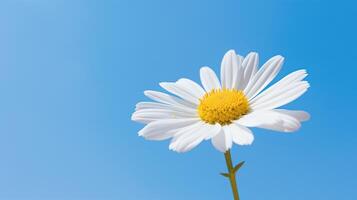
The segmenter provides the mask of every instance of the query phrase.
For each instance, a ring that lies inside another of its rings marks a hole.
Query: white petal
[[[170,107],[171,106],[166,104],[155,102],[140,102],[136,104],[135,110],[150,109],[166,109]]]
[[[196,96],[196,95],[191,93],[191,90],[187,90],[187,88],[175,83],[165,82],[161,82],[159,85],[163,88],[171,93],[180,97],[185,100],[194,104],[197,105],[199,104],[199,100]]]
[[[273,110],[261,110],[259,111],[254,111],[251,113],[244,116],[236,121],[234,122],[236,123],[244,126],[251,127],[257,127],[267,129],[284,132],[291,132],[295,131],[299,129],[301,125],[299,121],[299,120],[292,116],[285,114],[281,112],[277,112]]]
[[[298,70],[286,76],[282,79],[258,95],[250,101],[250,103],[252,107],[253,108],[279,95],[284,93],[288,90],[291,90],[291,86],[292,88],[294,84],[296,88],[300,84],[296,84],[302,81],[307,75],[306,71],[304,70]]]
[[[228,126],[227,127],[225,130],[227,133],[231,134],[233,142],[239,145],[248,145],[252,144],[253,140],[254,140],[254,136],[251,131],[251,130],[245,127],[235,123],[233,123]]]
[[[169,146],[169,149],[178,152],[184,152],[184,147],[180,147],[184,141],[186,141],[186,145],[191,142],[196,138],[202,137],[202,135],[198,135],[197,133],[199,130],[204,128],[204,123],[200,121],[192,125],[181,129],[177,132],[175,134]]]
[[[182,99],[172,96],[171,95],[156,91],[147,90],[145,91],[144,92],[145,96],[155,101],[160,102],[166,104],[180,106],[185,108],[196,109],[197,105],[195,105]]]
[[[176,111],[183,112],[195,115],[197,114],[197,109],[193,109],[185,106],[173,105],[166,104],[154,102],[139,102],[136,106],[135,110],[137,111],[141,110],[154,109],[158,109],[171,110]]]
[[[179,118],[177,117],[171,117],[170,114],[171,116],[170,112],[163,111],[159,112],[151,111],[148,109],[149,111],[143,110],[134,112],[132,115],[131,120],[142,123],[147,124],[151,122],[156,121],[162,119],[170,119]],[[181,116],[180,118],[182,118]]]
[[[220,132],[221,128],[222,129],[220,125],[218,124],[214,125],[204,124],[206,125],[205,129],[202,129],[202,132],[198,132],[198,133],[203,136],[197,137],[188,144],[186,143],[187,144],[180,146],[184,148],[182,152],[186,152],[191,150],[201,143],[204,140],[210,139]]]
[[[218,150],[222,152],[226,152],[228,150],[232,147],[232,136],[230,132],[226,131],[227,127],[226,129],[227,126],[223,126],[221,131],[215,136],[213,137],[211,143],[212,141],[213,146]]]
[[[290,84],[289,86],[278,89],[266,94],[265,97],[258,100],[253,104],[252,102],[251,107],[256,110],[268,110],[280,107],[281,106],[285,105],[293,101],[299,97],[306,92],[309,87],[309,86],[308,82],[304,81],[300,81],[300,82]]]
[[[238,62],[236,54],[234,50],[229,50],[224,56],[222,60],[221,67],[221,78],[222,88],[226,88],[231,89],[235,84],[235,82],[238,70]]]
[[[189,130],[187,129],[181,130],[175,134],[175,138],[172,141],[169,148],[172,150],[179,152],[185,152],[189,151],[195,147],[203,141],[203,140],[211,138],[215,136],[221,130],[221,126],[219,124],[213,125],[207,124],[203,122],[198,122]]]
[[[197,98],[199,99],[206,94],[203,88],[195,82],[189,79],[184,78],[180,78],[176,83],[184,88]]]
[[[301,81],[308,75],[306,71],[306,70],[302,69],[304,70],[298,70],[291,73],[286,76],[282,79],[276,83],[260,94],[257,96],[264,96],[265,93],[269,93],[270,91],[275,90],[280,88],[285,87],[293,83],[295,83]]]
[[[171,109],[140,109],[142,110],[138,110],[133,113],[132,118],[133,121],[141,122],[146,124],[151,122],[154,121],[164,119],[171,119],[190,118],[196,118],[198,117],[197,114],[173,110]]]
[[[175,133],[173,130],[179,129],[184,127],[189,126],[199,121],[199,119],[195,118],[188,118],[184,119],[165,119],[152,122],[147,125],[141,130],[139,132],[139,136],[143,136],[145,139],[152,140],[164,140],[172,137]]]
[[[234,68],[233,75],[233,84],[231,88],[237,89],[240,90],[243,88],[243,84],[244,74],[244,70],[242,66],[242,63],[244,59],[245,58],[237,54],[236,58],[237,62],[237,66],[238,67]]]
[[[273,109],[277,112],[279,112],[293,117],[297,119],[302,122],[305,121],[309,120],[310,118],[310,114],[304,111],[296,110],[277,109]]]
[[[202,67],[200,70],[200,76],[201,82],[203,86],[207,93],[214,89],[221,89],[221,85],[215,73],[211,68],[207,67]]]
[[[258,67],[259,61],[259,57],[257,53],[253,52],[251,52],[245,57],[242,64],[242,68],[244,69],[242,81],[241,79],[241,85],[239,89],[245,89],[246,86],[251,78],[256,74]]]
[[[279,56],[275,56],[266,62],[259,70],[249,82],[244,90],[244,92],[249,100],[250,100],[254,97],[261,91],[273,80],[280,70],[283,63],[284,59],[283,57],[278,55]]]
[[[244,58],[242,55],[237,54],[236,57],[237,55],[237,59],[239,62],[243,62]]]

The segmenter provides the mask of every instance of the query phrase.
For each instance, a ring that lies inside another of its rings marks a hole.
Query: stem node
[[[233,194],[234,198],[234,200],[239,200],[239,196],[237,184],[236,179],[236,172],[241,168],[244,163],[244,161],[241,162],[234,167],[233,166],[232,160],[230,152],[230,150],[229,150],[224,153],[227,166],[228,172],[229,173],[222,173],[220,174],[228,178],[229,178]]]

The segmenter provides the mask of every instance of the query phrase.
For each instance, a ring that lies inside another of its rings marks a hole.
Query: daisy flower
[[[303,80],[307,75],[306,70],[298,70],[291,73],[266,89],[280,71],[284,61],[283,57],[279,55],[275,56],[270,59],[258,69],[258,53],[252,52],[245,57],[236,54],[234,50],[230,50],[224,56],[221,63],[220,80],[212,69],[205,66],[200,69],[200,77],[202,86],[188,78],[182,78],[175,82],[161,82],[160,86],[169,93],[148,90],[143,93],[154,102],[141,102],[136,105],[136,109],[132,116],[132,120],[147,124],[143,129],[139,131],[139,135],[149,140],[162,140],[171,139],[169,149],[179,152],[188,152],[205,140],[210,140],[215,148],[222,152],[226,152],[231,148],[233,143],[240,145],[248,145],[252,144],[254,137],[250,128],[255,127],[282,132],[293,132],[300,128],[301,122],[309,119],[309,114],[304,111],[290,110],[278,108],[293,101],[306,92],[309,87],[309,83]]]

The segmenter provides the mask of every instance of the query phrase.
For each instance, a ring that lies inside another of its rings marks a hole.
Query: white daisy
[[[194,148],[204,140],[211,140],[214,147],[221,152],[225,152],[231,148],[233,143],[240,145],[250,145],[255,139],[249,127],[256,127],[283,132],[292,132],[298,130],[302,121],[309,120],[309,114],[303,111],[289,110],[278,108],[293,101],[307,91],[309,83],[303,80],[307,75],[306,70],[298,70],[288,75],[265,90],[266,86],[273,80],[280,70],[283,64],[284,58],[280,55],[272,57],[258,70],[258,53],[251,52],[244,58],[231,50],[224,55],[221,65],[221,82],[217,77],[214,71],[208,67],[201,67],[200,72],[200,77],[203,88],[198,84],[191,80],[183,78],[175,82],[163,82],[159,85],[171,94],[148,90],[143,93],[155,102],[141,102],[136,105],[136,110],[132,116],[132,120],[147,124],[143,129],[139,131],[139,135],[149,140],[164,140],[172,138],[169,149],[179,152],[186,152]]]

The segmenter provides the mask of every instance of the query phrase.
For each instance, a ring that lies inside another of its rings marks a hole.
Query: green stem
[[[234,169],[230,152],[230,150],[229,150],[224,153],[229,176],[228,177],[230,181],[231,186],[234,198],[234,200],[238,200],[240,199],[239,196],[237,184],[236,179],[236,170],[234,170]]]

